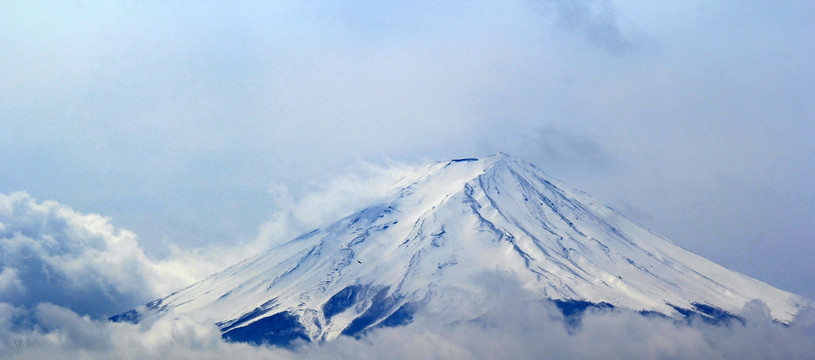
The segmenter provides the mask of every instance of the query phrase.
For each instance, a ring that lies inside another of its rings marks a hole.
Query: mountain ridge
[[[753,298],[766,302],[774,319],[788,324],[807,300],[722,267],[640,227],[612,209],[548,177],[535,166],[502,153],[480,159],[464,158],[428,165],[425,172],[384,201],[354,213],[322,229],[316,229],[230,267],[199,282],[152,303],[138,317],[162,316],[166,312],[195,313],[219,325],[226,338],[238,341],[253,341],[330,340],[341,335],[353,335],[378,326],[397,326],[411,322],[419,309],[431,309],[439,317],[427,321],[438,324],[477,318],[483,310],[479,303],[485,295],[470,280],[482,271],[501,270],[518,277],[523,288],[538,298],[600,303],[680,317],[686,309],[715,308],[734,315]]]

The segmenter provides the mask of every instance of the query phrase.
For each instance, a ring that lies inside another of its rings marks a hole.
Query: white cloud
[[[424,172],[426,165],[413,166],[391,162],[385,166],[378,166],[359,162],[355,169],[344,175],[336,177],[323,184],[312,184],[312,188],[299,194],[292,193],[286,185],[274,184],[269,191],[273,194],[278,210],[262,225],[259,240],[267,247],[275,242],[287,240],[319,227],[325,226],[339,219],[384,199],[400,188],[415,182]]]
[[[97,316],[111,315],[169,292],[191,281],[190,268],[179,268],[174,261],[156,262],[145,256],[134,233],[113,226],[109,219],[100,215],[79,213],[68,207],[53,201],[38,201],[24,192],[9,194],[0,194],[0,220],[4,225],[0,232],[0,263],[4,264],[0,272],[0,301],[30,307],[42,302],[48,302],[67,307],[82,314]]]
[[[17,269],[10,267],[4,267],[0,269],[0,294],[16,292],[20,293],[25,291],[25,287],[23,286],[22,281],[17,274]]]
[[[37,345],[24,348],[20,355],[24,358],[142,359],[159,357],[170,359],[193,358],[210,359],[233,358],[259,359],[264,358],[295,359],[497,359],[504,358],[527,359],[620,359],[643,358],[698,359],[757,359],[776,358],[793,359],[808,358],[815,354],[815,344],[810,340],[815,332],[815,311],[806,310],[788,327],[773,322],[761,303],[751,303],[743,314],[745,323],[734,321],[727,325],[713,325],[700,321],[687,322],[657,317],[647,317],[633,311],[620,309],[586,312],[576,330],[568,331],[561,315],[551,303],[525,300],[529,298],[513,279],[488,278],[478,283],[488,287],[494,296],[486,314],[476,320],[437,327],[420,327],[416,323],[403,327],[376,330],[361,338],[340,337],[332,342],[301,344],[292,350],[223,342],[216,326],[186,316],[174,314],[140,324],[114,323],[91,319],[55,305],[41,303],[33,310],[36,326],[0,332],[0,347],[10,354],[15,338]],[[0,320],[21,312],[22,310],[0,303]],[[421,313],[416,316],[433,316]]]
[[[756,359],[779,358],[791,359],[808,358],[815,354],[815,346],[810,339],[815,332],[814,311],[808,309],[789,327],[774,323],[766,311],[755,311],[762,304],[753,302],[744,314],[745,325],[735,320],[728,325],[713,325],[700,321],[685,322],[661,317],[647,317],[633,311],[620,309],[587,312],[574,332],[568,331],[561,314],[549,303],[518,300],[527,298],[511,280],[503,282],[489,281],[494,300],[486,315],[480,317],[478,321],[459,323],[438,328],[423,328],[413,325],[376,331],[360,339],[342,337],[332,342],[307,345],[297,349],[296,356],[306,359],[336,358],[351,359],[376,359],[385,357],[395,359],[489,359],[508,358],[531,359],[626,359],[637,358],[658,359]]]
[[[19,359],[142,359],[153,358],[176,359],[220,359],[229,358],[260,359],[286,353],[280,350],[254,347],[242,344],[231,344],[223,341],[217,328],[212,324],[205,324],[183,316],[166,318],[146,324],[113,323],[102,320],[94,320],[86,316],[81,316],[66,308],[42,302],[34,310],[34,320],[37,325],[33,328],[0,332],[0,359],[10,358]],[[0,310],[10,306],[0,302]]]

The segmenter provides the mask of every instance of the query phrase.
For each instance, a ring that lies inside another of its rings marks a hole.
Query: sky
[[[396,175],[426,162],[504,152],[534,163],[552,176],[612,207],[644,227],[725,266],[785,290],[815,299],[815,101],[814,5],[807,1],[625,1],[575,0],[396,3],[365,2],[149,1],[11,1],[0,2],[0,230],[4,234],[0,256],[0,295],[14,310],[23,305],[30,311],[45,300],[79,316],[99,317],[165,293],[268,247],[273,242],[331,221],[381,195]],[[59,291],[79,291],[108,299],[96,308],[48,289],[54,278],[19,269],[47,267],[64,278]],[[126,277],[109,274],[127,268]]]

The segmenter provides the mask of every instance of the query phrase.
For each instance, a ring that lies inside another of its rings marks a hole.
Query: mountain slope
[[[768,305],[774,318],[789,323],[806,300],[722,267],[641,228],[609,208],[550,179],[533,165],[500,153],[483,159],[462,159],[428,165],[426,173],[383,202],[248,259],[169,296],[150,303],[147,312],[138,316],[160,316],[167,311],[197,314],[217,323],[228,339],[285,344],[294,339],[330,340],[342,334],[353,335],[377,326],[396,326],[412,321],[417,309],[427,309],[438,316],[423,320],[441,324],[478,317],[483,309],[480,305],[487,296],[471,280],[486,271],[500,270],[518,277],[525,288],[540,298],[579,300],[679,316],[683,310],[708,307],[736,314],[750,300],[759,299]]]

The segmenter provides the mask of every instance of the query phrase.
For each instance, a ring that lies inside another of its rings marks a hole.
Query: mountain
[[[703,317],[736,316],[749,300],[759,299],[769,306],[772,318],[788,324],[807,300],[730,270],[686,250],[642,228],[610,208],[550,178],[533,165],[501,153],[481,159],[460,159],[428,165],[419,178],[406,181],[403,187],[385,201],[361,210],[322,229],[317,229],[232,266],[182,290],[148,304],[146,310],[133,311],[117,316],[113,320],[133,320],[173,313],[191,313],[217,323],[227,340],[287,344],[292,340],[331,340],[342,334],[356,335],[377,327],[403,325],[416,320],[421,309],[435,314],[420,321],[439,324],[472,319],[482,315],[484,300],[490,296],[472,282],[481,274],[498,271],[516,276],[526,290],[541,299],[552,299],[561,304],[599,304],[676,317],[696,313]]]

